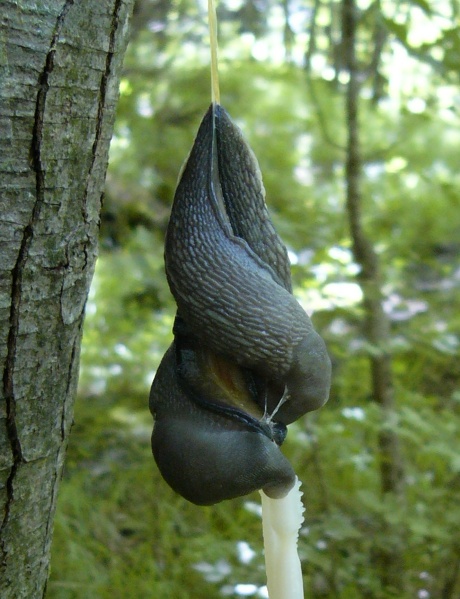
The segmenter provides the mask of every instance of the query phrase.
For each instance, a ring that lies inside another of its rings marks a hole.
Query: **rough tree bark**
[[[71,423],[78,374],[79,354],[84,308],[96,258],[99,215],[123,54],[127,43],[128,23],[133,0],[24,0],[20,2],[5,0],[0,15],[0,336],[0,361],[2,372],[0,426],[0,500],[3,510],[0,526],[0,595],[2,599],[43,597],[45,593],[57,492]]]
[[[400,502],[403,498],[403,465],[398,436],[391,428],[395,407],[391,356],[389,352],[390,330],[388,318],[383,308],[382,280],[379,260],[372,243],[364,230],[362,222],[362,194],[361,190],[362,162],[360,143],[359,110],[360,72],[357,61],[356,52],[357,10],[355,0],[343,0],[342,30],[345,63],[349,76],[346,96],[347,138],[346,177],[346,201],[354,258],[361,268],[359,279],[363,294],[363,303],[365,314],[364,330],[368,342],[373,349],[370,360],[373,400],[380,406],[382,413],[382,425],[378,440],[379,448],[381,489],[383,496],[393,495]],[[377,550],[377,559],[383,588],[397,596],[403,595],[404,583],[402,548],[389,538],[385,549]]]

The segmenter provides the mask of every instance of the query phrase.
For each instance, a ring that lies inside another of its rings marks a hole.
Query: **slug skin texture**
[[[174,490],[195,504],[207,505],[262,489],[271,498],[284,497],[294,485],[295,474],[279,447],[286,434],[286,425],[324,404],[328,400],[331,372],[330,361],[322,338],[316,333],[308,316],[293,296],[287,252],[271,223],[265,202],[265,193],[257,161],[238,128],[219,104],[212,104],[203,119],[190,154],[182,170],[176,191],[165,242],[165,266],[169,285],[178,309],[174,330],[174,341],[166,353],[155,376],[150,395],[150,408],[154,418],[152,441],[153,454],[163,477]]]

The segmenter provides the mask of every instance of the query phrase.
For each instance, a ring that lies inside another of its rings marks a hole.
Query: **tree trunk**
[[[362,162],[360,146],[359,111],[359,72],[356,56],[357,9],[355,0],[343,0],[343,43],[345,63],[349,76],[346,98],[347,131],[348,135],[346,167],[346,200],[354,258],[361,268],[359,279],[363,294],[363,303],[365,314],[364,330],[368,342],[373,349],[370,361],[373,400],[380,406],[382,414],[382,426],[378,437],[380,468],[381,491],[383,496],[393,495],[399,502],[403,500],[403,464],[398,436],[391,428],[391,423],[394,417],[394,389],[391,357],[388,350],[390,335],[389,321],[383,309],[382,285],[379,260],[371,241],[365,232],[362,223],[362,197],[361,188]],[[377,550],[382,587],[388,592],[402,595],[404,590],[403,549],[399,543],[388,541],[386,549]],[[383,532],[388,533],[387,524],[383,523]]]
[[[96,258],[100,208],[123,54],[127,43],[128,22],[133,0],[25,0],[21,2],[5,1],[1,10],[0,91],[0,241],[0,362],[3,374],[0,422],[0,488],[3,513],[0,528],[0,595],[2,599],[41,598],[45,592],[56,499],[72,417],[78,374],[79,354],[84,308]]]

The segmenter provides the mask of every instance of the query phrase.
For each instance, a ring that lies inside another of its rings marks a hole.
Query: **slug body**
[[[330,383],[330,362],[323,340],[314,330],[310,319],[292,295],[289,263],[286,250],[272,226],[265,203],[265,193],[256,159],[239,131],[221,105],[212,104],[202,121],[191,152],[180,176],[166,237],[165,260],[167,278],[179,309],[174,329],[175,339],[160,365],[151,390],[150,407],[155,419],[152,441],[153,453],[164,478],[175,490],[194,503],[209,504],[261,489],[270,497],[284,497],[295,482],[294,472],[279,448],[289,424],[307,412],[318,408],[327,401]]]

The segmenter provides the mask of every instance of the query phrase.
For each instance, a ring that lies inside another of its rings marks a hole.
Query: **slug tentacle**
[[[330,362],[323,340],[315,331],[308,316],[292,295],[287,251],[273,228],[265,203],[265,193],[257,161],[238,129],[221,106],[213,103],[203,119],[192,149],[180,176],[166,236],[165,263],[167,278],[178,307],[174,330],[174,341],[162,360],[151,388],[150,407],[155,420],[152,442],[153,453],[162,474],[173,489],[196,504],[210,504],[261,489],[272,498],[285,496],[294,484],[295,474],[279,448],[286,435],[286,425],[327,401],[330,383]]]

